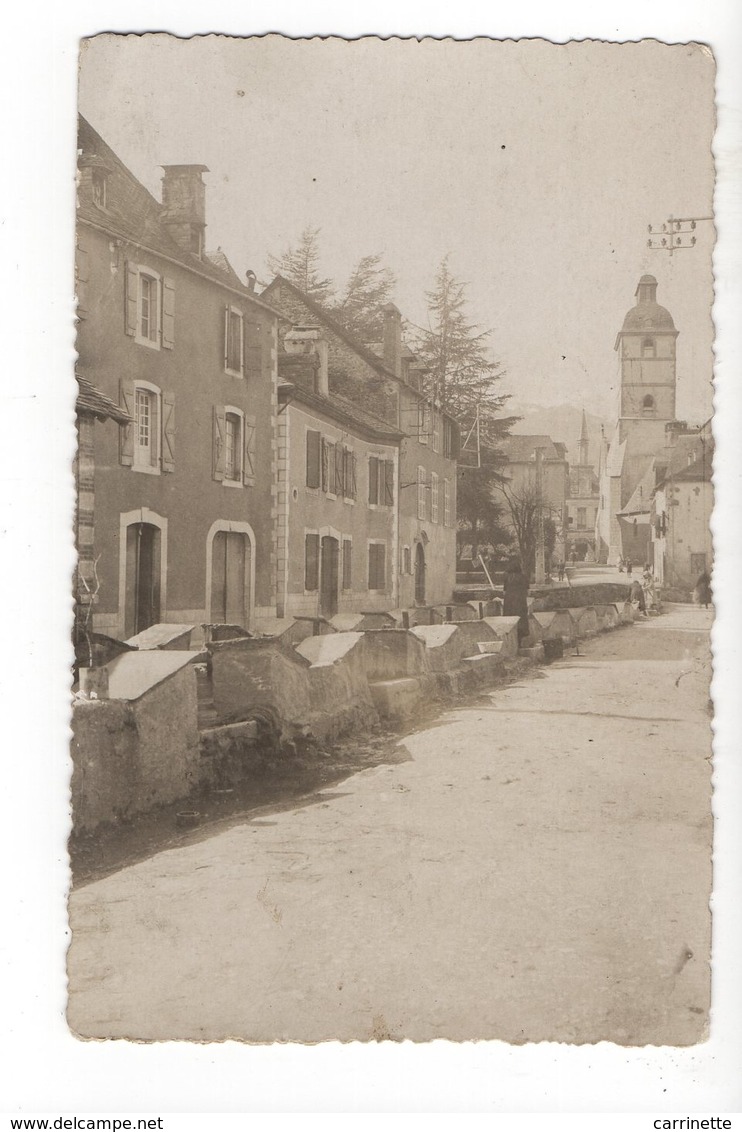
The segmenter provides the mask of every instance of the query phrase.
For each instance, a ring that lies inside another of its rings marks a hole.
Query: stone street
[[[484,1039],[686,1045],[703,1039],[709,999],[710,790],[709,643],[711,611],[676,605],[664,615],[581,643],[580,652],[439,717],[435,723],[399,739],[409,760],[360,772],[305,805],[238,824],[164,852],[72,892],[71,924],[69,1024],[81,1037],[268,1041]]]

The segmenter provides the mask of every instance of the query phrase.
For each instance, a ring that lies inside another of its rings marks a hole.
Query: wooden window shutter
[[[378,504],[378,464],[379,462],[377,457],[369,457],[369,467],[368,502],[371,504]]]
[[[224,407],[215,405],[213,417],[213,478],[218,481],[223,481],[225,474],[225,450],[226,415]]]
[[[307,534],[305,537],[305,590],[310,591],[314,591],[318,590],[319,574],[319,534]]]
[[[229,305],[225,305],[224,312],[223,348],[223,365],[225,370],[229,368],[228,364],[229,360],[229,320],[230,310]]]
[[[255,416],[244,416],[244,430],[245,434],[244,445],[243,478],[243,483],[250,484],[254,482],[256,473],[255,468],[255,447],[256,421]]]
[[[386,506],[393,506],[394,502],[394,467],[392,461],[384,461],[384,501]]]
[[[82,319],[86,318],[88,313],[87,292],[87,285],[89,278],[89,256],[87,251],[79,245],[76,247],[75,270],[76,282],[77,314],[78,318]]]
[[[321,445],[321,487],[324,492],[328,491],[329,469],[329,463],[328,444],[324,437],[322,438]]]
[[[306,486],[312,488],[319,488],[320,484],[320,441],[321,439],[319,431],[308,430],[306,434]]]
[[[263,328],[261,323],[245,319],[243,325],[244,357],[244,371],[248,377],[261,377],[263,350],[262,335]]]
[[[368,589],[372,590],[376,589],[376,569],[375,544],[370,544],[368,548]]]
[[[350,452],[351,460],[351,499],[357,499],[357,460],[355,452]]]
[[[175,439],[175,397],[173,392],[165,392],[162,397],[163,426],[162,431],[162,461],[161,466],[163,472],[173,472],[175,465],[174,459]]]
[[[342,586],[343,590],[350,590],[352,587],[352,541],[344,538],[343,543],[342,570]]]
[[[135,336],[137,331],[138,311],[138,291],[139,275],[137,267],[131,261],[127,261],[125,283],[126,292],[125,301],[125,329],[127,335]]]
[[[134,419],[130,423],[122,427],[120,431],[120,461],[122,465],[129,466],[133,464],[136,421],[135,389],[133,380],[124,379],[120,380],[120,406]]]
[[[164,277],[162,285],[162,348],[173,349],[174,345],[175,331],[175,291],[173,281]]]
[[[344,495],[344,469],[345,449],[339,444],[335,444],[335,451],[334,467],[335,473],[335,493],[339,496]]]

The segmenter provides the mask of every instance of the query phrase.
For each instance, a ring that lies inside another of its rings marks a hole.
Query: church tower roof
[[[656,298],[658,283],[654,276],[645,273],[640,279],[635,292],[637,304],[627,312],[616,340],[616,349],[622,336],[626,334],[670,334],[677,336],[677,331],[672,317],[667,309],[657,303]]]

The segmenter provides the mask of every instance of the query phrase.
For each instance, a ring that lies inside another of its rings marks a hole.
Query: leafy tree
[[[302,232],[297,245],[287,248],[280,257],[268,256],[268,268],[273,275],[279,274],[291,282],[311,298],[329,308],[333,301],[335,293],[334,282],[329,278],[323,277],[319,269],[320,252],[319,247],[319,238],[321,229],[308,226]]]
[[[333,314],[345,329],[367,345],[381,341],[383,336],[383,308],[390,300],[396,281],[394,274],[381,264],[381,255],[364,255],[354,267],[345,286],[340,302],[333,307]]]
[[[496,450],[498,441],[507,435],[516,418],[503,416],[503,409],[509,397],[498,392],[497,384],[505,374],[500,364],[492,359],[488,343],[491,331],[481,331],[469,318],[467,312],[467,284],[453,276],[446,255],[439,266],[433,289],[426,293],[428,308],[428,328],[418,328],[416,348],[426,372],[426,390],[442,408],[457,418],[461,428],[466,451],[472,451],[478,443]]]

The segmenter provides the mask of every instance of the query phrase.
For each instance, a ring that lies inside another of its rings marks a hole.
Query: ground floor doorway
[[[235,624],[247,629],[250,618],[250,596],[251,546],[249,536],[242,532],[219,530],[214,534],[211,551],[211,587],[210,618],[212,623]]]
[[[426,582],[426,566],[424,549],[422,543],[418,542],[416,546],[415,557],[415,602],[418,604],[424,604],[425,600]]]
[[[159,528],[147,522],[136,522],[126,527],[125,629],[125,638],[131,638],[160,620],[160,582],[161,532]]]

